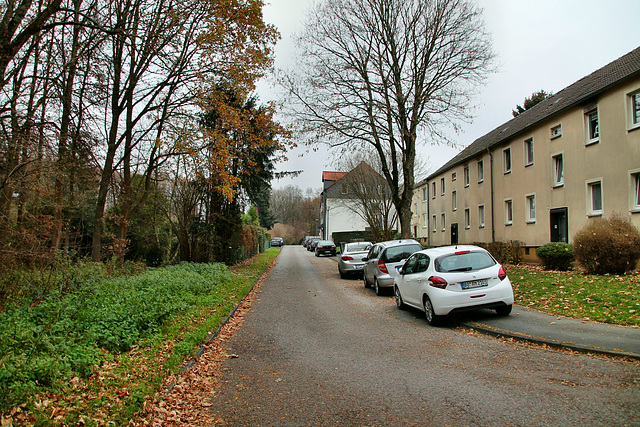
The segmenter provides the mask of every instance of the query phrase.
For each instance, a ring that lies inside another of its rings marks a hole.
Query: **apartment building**
[[[592,219],[620,213],[640,229],[640,47],[578,81],[481,137],[416,186],[413,203],[413,224],[415,237],[432,246],[461,243],[519,240],[525,244],[527,255],[531,249],[553,241],[571,242],[574,235]]]

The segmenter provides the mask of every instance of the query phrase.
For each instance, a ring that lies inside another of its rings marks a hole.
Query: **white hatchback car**
[[[512,285],[504,269],[489,252],[479,247],[466,245],[435,248],[423,250],[415,253],[400,267],[394,281],[394,292],[398,308],[403,309],[407,306],[415,307],[425,312],[427,320],[430,325],[438,324],[443,317],[451,313],[486,308],[495,309],[499,315],[509,315],[514,301]]]

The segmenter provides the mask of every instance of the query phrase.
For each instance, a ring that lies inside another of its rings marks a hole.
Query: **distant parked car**
[[[306,236],[302,243],[303,247],[307,248],[308,245],[311,239],[316,238],[320,239],[319,238],[319,236]]]
[[[316,237],[311,239],[310,239],[307,245],[307,250],[311,252],[314,252],[315,250],[315,246],[321,239]]]
[[[353,275],[355,274],[362,275],[363,269],[365,263],[362,260],[367,254],[372,245],[372,242],[356,242],[352,243],[343,243],[341,246],[341,255],[338,259],[338,270],[341,278],[346,278],[349,274]]]
[[[364,286],[368,288],[373,284],[377,295],[382,295],[387,290],[393,289],[394,281],[394,277],[397,273],[396,266],[400,266],[415,252],[423,249],[421,244],[415,240],[411,239],[396,240],[377,243],[371,247],[366,257],[362,259],[365,263],[363,270]]]
[[[336,256],[336,246],[334,242],[333,241],[323,240],[319,240],[315,246],[315,256],[319,256],[323,254],[328,254],[332,256]]]
[[[429,324],[435,325],[446,315],[456,312],[486,308],[495,309],[498,315],[510,315],[514,299],[512,286],[504,268],[485,250],[476,246],[467,245],[427,249],[414,253],[399,270],[395,278],[394,290],[397,307],[401,309],[410,306],[424,311]]]
[[[283,245],[283,239],[279,237],[276,237],[272,239],[271,238],[270,245],[273,247],[277,246],[278,247],[284,246]]]

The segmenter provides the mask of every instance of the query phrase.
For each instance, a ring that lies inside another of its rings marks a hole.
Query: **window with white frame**
[[[446,231],[446,224],[445,217],[445,213],[442,213],[441,216],[442,230],[443,232]]]
[[[457,209],[457,193],[458,192],[454,191],[452,193],[452,211],[456,211]]]
[[[483,160],[479,160],[477,163],[478,179],[478,183],[483,182],[484,180],[484,165]]]
[[[423,222],[423,228],[428,228],[428,214],[424,213],[422,216]]]
[[[485,206],[483,205],[479,205],[478,208],[478,220],[479,228],[484,228],[485,224]]]
[[[445,196],[445,178],[443,178],[445,177],[441,178],[441,195]]]
[[[593,144],[599,142],[599,124],[598,109],[594,108],[585,113],[586,127],[587,134],[587,138],[586,145]]]
[[[597,179],[588,181],[587,182],[587,211],[589,215],[601,215],[603,212],[603,196],[602,179]]]
[[[341,187],[341,193],[344,194],[348,194],[348,185],[344,184]]]
[[[640,169],[631,171],[630,178],[631,178],[630,183],[630,191],[631,199],[630,208],[632,212],[640,212]]]
[[[435,198],[436,196],[436,184],[435,180],[432,184],[432,198]]]
[[[465,228],[466,229],[470,229],[470,210],[469,208],[465,208],[464,212]]]
[[[640,90],[633,93],[629,94],[628,98],[629,110],[629,118],[630,124],[629,129],[640,128]]]
[[[557,125],[550,128],[550,139],[554,139],[558,138],[562,136],[562,125],[560,124]]]
[[[463,170],[464,186],[467,187],[468,187],[470,182],[470,178],[469,165],[465,165]]]
[[[427,196],[428,198],[427,192],[427,188],[426,186],[422,188],[422,199],[423,201],[427,201]]]
[[[532,223],[536,221],[536,199],[535,194],[528,194],[530,195],[526,195],[526,220],[528,223]]]
[[[557,154],[552,157],[553,171],[553,178],[554,182],[553,183],[554,187],[562,186],[564,183],[564,171],[563,158],[563,154]]]
[[[452,175],[452,181],[456,181],[457,177],[457,173],[455,172],[453,172]]]
[[[513,201],[510,199],[506,200],[505,200],[504,204],[505,210],[505,225],[509,225],[513,224]]]
[[[506,148],[508,149],[503,150],[503,168],[504,174],[506,174],[511,172],[511,152],[510,148]]]
[[[433,215],[432,216],[432,221],[433,225],[432,230],[434,233],[437,231],[437,219],[435,214]]]
[[[524,141],[525,165],[526,166],[530,166],[534,164],[534,143],[533,138],[530,138]]]

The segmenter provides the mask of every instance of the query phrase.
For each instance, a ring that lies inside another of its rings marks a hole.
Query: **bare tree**
[[[296,72],[283,79],[283,84],[289,91],[293,112],[300,120],[300,129],[310,135],[309,143],[325,142],[349,151],[358,146],[372,147],[381,159],[382,173],[392,192],[392,200],[399,214],[402,236],[409,237],[411,233],[411,206],[414,184],[414,166],[418,137],[423,143],[431,136],[433,142],[447,141],[445,131],[452,126],[455,130],[461,121],[469,120],[470,97],[491,67],[493,56],[488,35],[485,31],[480,11],[471,0],[324,0],[312,11],[300,40],[301,55]]]

